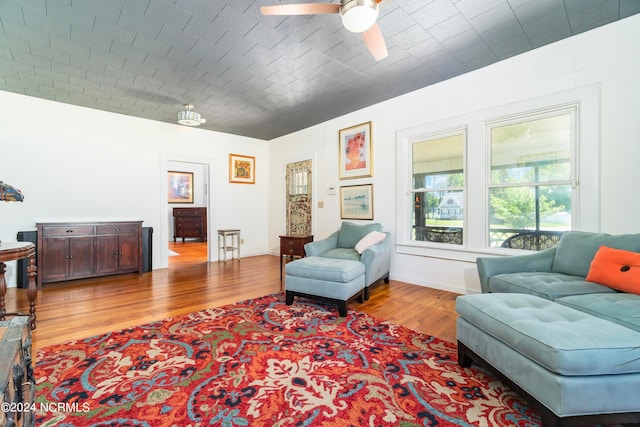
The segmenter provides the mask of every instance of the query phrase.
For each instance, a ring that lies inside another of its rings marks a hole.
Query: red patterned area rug
[[[276,294],[80,340],[47,347],[37,353],[36,374],[36,402],[38,426],[292,426],[539,426],[538,414],[516,395],[487,373],[475,368],[462,368],[457,365],[456,345],[349,309],[347,318],[340,318],[333,306],[302,299],[286,307],[283,294]]]

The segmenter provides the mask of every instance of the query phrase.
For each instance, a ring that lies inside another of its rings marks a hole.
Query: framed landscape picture
[[[348,128],[339,131],[339,180],[372,176],[372,155],[371,122],[367,122]]]
[[[229,154],[229,174],[230,172],[229,182],[234,183],[255,184],[255,157],[236,154]]]
[[[350,219],[373,220],[373,184],[365,184],[367,185],[344,186],[340,188],[340,203],[341,219]]]
[[[168,203],[193,203],[193,173],[189,172],[168,171]]]

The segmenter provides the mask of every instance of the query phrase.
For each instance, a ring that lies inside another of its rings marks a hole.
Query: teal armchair
[[[387,236],[380,242],[369,246],[361,254],[355,249],[357,244],[366,236],[373,231],[382,232],[382,225],[378,223],[359,225],[344,221],[340,229],[324,239],[308,243],[304,247],[306,256],[315,256],[329,258],[354,260],[362,262],[365,267],[365,299],[369,299],[369,287],[380,280],[384,280],[385,284],[389,282],[390,261],[392,245],[390,232],[383,232]]]

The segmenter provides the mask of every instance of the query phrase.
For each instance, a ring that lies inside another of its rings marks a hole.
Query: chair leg
[[[286,291],[286,305],[292,305],[294,299],[294,295],[293,292],[289,291]]]
[[[345,301],[339,301],[337,302],[338,308],[338,310],[340,317],[346,317],[347,315],[347,302]]]

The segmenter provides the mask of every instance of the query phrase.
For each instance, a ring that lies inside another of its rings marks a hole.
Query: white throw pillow
[[[377,244],[381,242],[386,238],[386,234],[382,232],[376,231],[372,231],[365,236],[355,245],[354,249],[360,254],[361,254],[368,248],[373,245]]]

